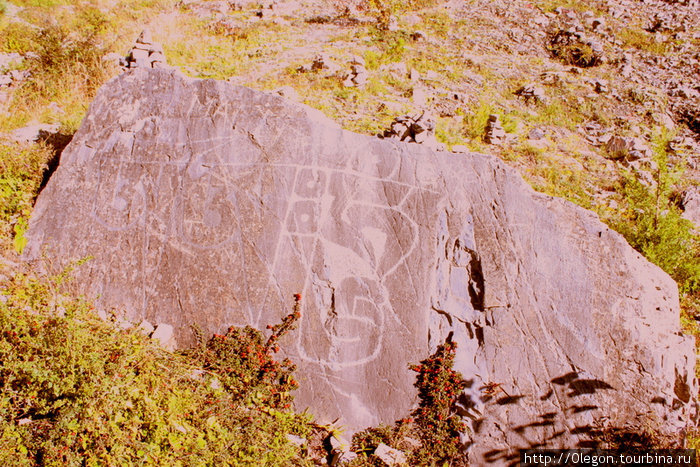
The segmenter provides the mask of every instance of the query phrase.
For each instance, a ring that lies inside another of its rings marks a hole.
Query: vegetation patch
[[[8,465],[311,465],[301,447],[290,442],[286,435],[305,437],[317,429],[308,415],[295,413],[287,408],[292,396],[279,397],[295,385],[289,374],[293,368],[272,358],[276,339],[291,329],[298,316],[298,309],[274,328],[271,338],[264,342],[260,333],[249,329],[231,330],[224,336],[212,337],[201,352],[168,353],[135,329],[123,330],[97,316],[88,301],[64,299],[57,291],[65,275],[43,280],[20,274],[7,284],[0,297],[0,436],[0,459]],[[233,348],[263,343],[246,356],[232,354]],[[226,344],[233,336],[249,336],[248,341]]]
[[[567,64],[585,68],[600,65],[602,62],[602,58],[599,54],[595,52],[591,44],[580,38],[577,33],[566,30],[557,30],[549,34],[547,48],[551,55],[556,58]]]
[[[373,454],[381,442],[406,453],[409,465],[423,466],[444,465],[467,465],[461,438],[468,429],[461,417],[455,413],[456,398],[467,385],[461,374],[453,370],[454,361],[457,344],[449,340],[440,345],[433,354],[419,364],[409,366],[417,375],[415,386],[418,390],[419,406],[412,412],[410,417],[396,421],[394,425],[371,428],[355,434],[352,441],[353,450],[360,455],[351,465],[356,466],[380,466],[384,463]]]

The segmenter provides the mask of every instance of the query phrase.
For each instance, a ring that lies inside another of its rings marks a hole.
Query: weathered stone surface
[[[451,333],[459,346],[456,366],[472,384],[460,398],[461,413],[475,420],[471,458],[475,465],[503,462],[510,452],[539,443],[551,447],[572,447],[589,439],[591,423],[604,418],[611,425],[653,426],[666,433],[677,433],[695,413],[694,349],[692,341],[680,334],[676,284],[589,212],[562,200],[536,193],[496,158],[475,154],[456,156],[419,145],[352,134],[341,129],[315,111],[271,93],[263,93],[217,81],[188,79],[171,70],[138,68],[124,73],[103,86],[48,184],[39,197],[30,226],[26,257],[39,261],[43,250],[56,265],[92,255],[93,259],[76,270],[77,283],[103,307],[124,307],[132,318],[174,325],[177,343],[191,341],[189,325],[195,322],[209,332],[223,332],[228,326],[249,324],[262,329],[291,310],[295,292],[303,295],[300,327],[282,343],[284,351],[299,364],[298,408],[310,407],[325,422],[339,417],[349,432],[406,415],[415,402],[414,376],[406,366],[424,358]],[[493,383],[505,390],[488,396]]]

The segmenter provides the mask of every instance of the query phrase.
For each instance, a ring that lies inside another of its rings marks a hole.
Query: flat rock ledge
[[[418,145],[354,134],[343,130],[316,111],[276,95],[212,80],[189,79],[173,70],[137,68],[114,78],[99,91],[82,125],[61,157],[60,165],[40,195],[30,225],[26,258],[40,263],[44,253],[57,265],[90,256],[94,258],[75,271],[81,292],[96,298],[99,306],[125,309],[130,319],[172,324],[178,344],[191,342],[190,324],[197,323],[207,332],[221,332],[229,326],[249,324],[263,330],[291,310],[294,293],[303,294],[300,326],[283,344],[283,352],[299,364],[298,409],[309,407],[322,422],[339,418],[349,432],[405,416],[416,402],[414,376],[407,364],[422,360],[449,335],[459,344],[457,366],[471,385],[459,398],[460,413],[472,422],[467,444],[473,465],[506,464],[525,447],[578,447],[592,444],[597,426],[648,427],[676,437],[696,418],[693,340],[680,332],[677,286],[669,276],[647,261],[592,213],[567,202],[534,192],[517,174],[494,157],[477,154],[449,154]]]

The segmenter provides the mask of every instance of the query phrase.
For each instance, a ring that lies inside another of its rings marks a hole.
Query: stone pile
[[[350,73],[346,77],[343,83],[346,87],[358,87],[363,85],[367,82],[368,76],[367,71],[365,67],[365,62],[363,58],[354,54],[350,62]]]
[[[536,103],[543,103],[546,99],[544,90],[540,87],[530,84],[531,85],[526,85],[518,89],[515,93],[517,95],[525,100],[525,102],[533,101]]]
[[[168,66],[162,47],[159,43],[154,43],[148,30],[144,30],[140,34],[131,50],[124,59],[120,60],[120,66],[126,69],[130,69],[142,67],[145,68],[163,68]]]
[[[405,115],[395,118],[390,127],[378,136],[384,139],[390,139],[394,138],[402,141],[423,144],[436,148],[439,146],[435,137],[435,119],[433,115],[424,111],[419,114],[411,115]]]
[[[485,131],[484,140],[487,144],[500,145],[505,142],[506,134],[500,122],[500,117],[496,114],[491,114],[488,119]]]

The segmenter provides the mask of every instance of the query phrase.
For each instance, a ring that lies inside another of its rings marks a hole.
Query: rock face
[[[680,334],[677,291],[674,282],[585,209],[532,191],[514,172],[492,157],[475,154],[457,156],[422,146],[345,132],[317,112],[276,95],[215,81],[188,79],[171,70],[138,68],[111,80],[101,90],[37,203],[30,227],[26,257],[39,260],[44,251],[55,265],[90,256],[94,257],[76,270],[76,283],[102,307],[123,307],[132,318],[172,325],[179,345],[191,340],[189,325],[195,322],[209,332],[220,332],[229,326],[250,324],[262,329],[291,310],[295,292],[303,295],[300,327],[283,343],[284,351],[299,364],[298,408],[309,406],[324,421],[338,418],[351,431],[405,416],[417,399],[408,364],[423,359],[450,334],[459,345],[457,366],[471,385],[460,398],[461,413],[473,420],[471,459],[478,465],[503,462],[524,446],[573,447],[589,442],[596,419],[614,426],[653,426],[665,433],[678,433],[695,414],[694,350],[692,341]]]

